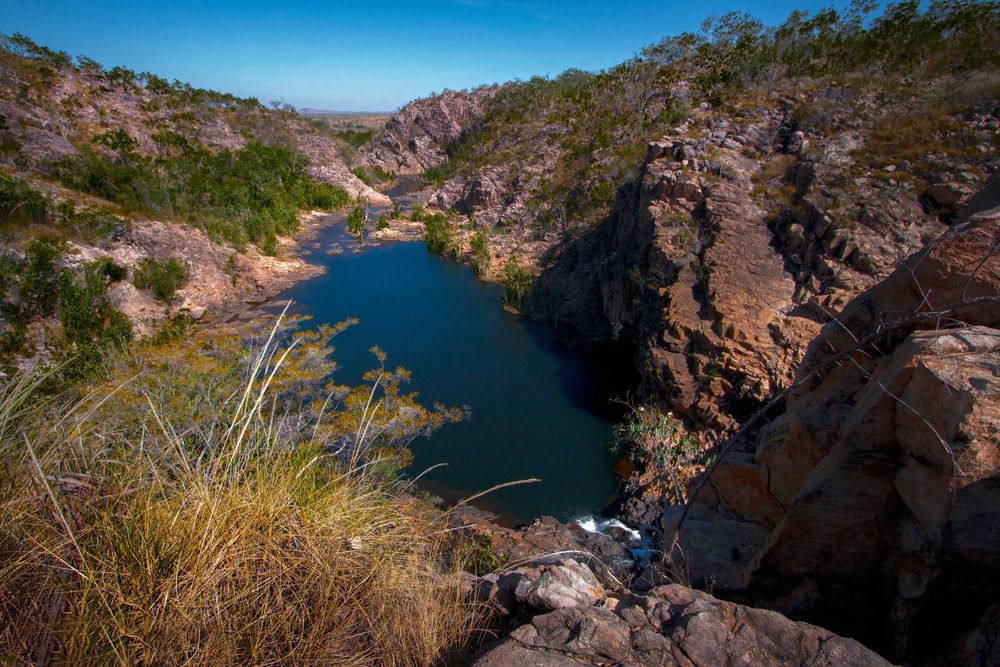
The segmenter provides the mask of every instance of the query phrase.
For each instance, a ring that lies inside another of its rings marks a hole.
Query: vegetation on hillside
[[[0,337],[0,359],[8,360],[13,354],[26,352],[28,325],[39,318],[55,318],[59,324],[57,340],[51,342],[57,353],[54,370],[49,375],[45,386],[50,389],[91,377],[99,370],[106,355],[121,348],[132,339],[132,327],[129,319],[113,308],[107,294],[109,284],[124,278],[124,268],[105,259],[86,263],[75,270],[59,266],[66,249],[62,243],[45,237],[36,237],[28,244],[23,262],[6,259],[0,267],[0,315],[8,325]],[[4,298],[15,288],[19,299]]]
[[[204,229],[212,238],[224,240],[240,248],[251,242],[259,244],[266,253],[275,254],[277,235],[290,233],[298,229],[298,211],[309,209],[333,209],[346,205],[351,199],[342,188],[314,181],[306,174],[306,157],[290,149],[253,142],[236,151],[225,150],[213,152],[202,146],[194,145],[180,135],[172,133],[157,134],[157,140],[166,155],[151,158],[138,152],[136,140],[121,128],[96,135],[91,146],[85,146],[79,156],[66,158],[56,165],[56,174],[63,183],[76,189],[114,201],[129,210],[169,218],[182,218]]]
[[[836,84],[845,100],[873,88],[895,100],[912,95],[914,82],[991,70],[1000,64],[1000,2],[970,0],[938,0],[925,5],[912,0],[890,4],[878,15],[878,4],[869,0],[855,0],[848,10],[795,11],[780,25],[770,28],[743,11],[706,20],[699,34],[687,33],[660,41],[620,65],[596,73],[570,69],[555,78],[536,77],[504,86],[486,104],[484,117],[448,148],[449,162],[433,171],[432,180],[497,168],[506,176],[508,190],[529,190],[529,207],[535,228],[560,230],[600,220],[610,211],[616,187],[635,176],[648,141],[658,138],[682,121],[688,109],[703,103],[735,114],[762,103],[774,93]],[[919,113],[912,118],[888,120],[864,150],[901,159],[893,144],[900,129],[921,119]],[[991,75],[978,89],[997,93],[996,75]],[[536,165],[542,175],[536,179],[524,174],[523,164]]]
[[[302,138],[321,134],[314,125],[283,104],[268,110],[258,100],[197,88],[178,81],[170,82],[149,72],[138,73],[123,67],[106,68],[85,57],[74,58],[37,44],[24,35],[0,36],[0,69],[6,73],[0,92],[14,103],[49,116],[75,148],[75,152],[36,150],[27,153],[16,136],[32,124],[31,114],[0,119],[0,141],[13,164],[56,179],[69,187],[112,201],[129,214],[184,220],[202,228],[212,237],[240,248],[253,241],[272,254],[276,249],[275,236],[295,230],[297,212],[303,209],[329,209],[344,206],[350,199],[342,188],[313,180],[307,173],[308,159],[298,148]],[[96,112],[97,124],[86,121]]]

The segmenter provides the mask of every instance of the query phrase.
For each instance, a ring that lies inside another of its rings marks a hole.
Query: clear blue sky
[[[778,0],[772,2],[613,0],[559,0],[535,3],[525,0],[441,0],[433,2],[372,1],[344,2],[262,0],[167,0],[159,2],[108,0],[0,0],[0,33],[20,32],[51,48],[87,55],[107,66],[120,65],[264,101],[282,99],[296,106],[341,110],[393,110],[409,100],[445,88],[458,89],[536,75],[554,75],[567,68],[598,69],[620,62],[661,37],[696,30],[706,16],[736,9],[747,11],[770,25],[782,21],[792,9],[847,5],[846,1]]]

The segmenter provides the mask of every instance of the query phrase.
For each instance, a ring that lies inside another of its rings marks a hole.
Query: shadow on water
[[[546,325],[527,320],[526,327],[542,351],[560,360],[557,376],[568,399],[576,406],[608,421],[618,422],[625,416],[626,408],[623,403],[639,384],[641,378],[635,364],[638,351],[634,344],[625,340],[593,344],[581,349],[570,348],[557,342]]]

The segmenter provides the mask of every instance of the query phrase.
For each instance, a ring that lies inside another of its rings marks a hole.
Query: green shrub
[[[441,212],[436,212],[432,214],[421,214],[420,219],[424,223],[426,230],[425,240],[428,251],[437,254],[443,255],[453,250],[453,239],[452,230],[445,214]]]
[[[479,272],[481,273],[487,270],[490,264],[490,254],[486,232],[480,230],[473,234],[470,240],[471,249]]]
[[[238,269],[236,257],[236,254],[231,254],[227,259],[223,269],[225,274],[230,278],[231,284],[235,287],[237,283],[238,275]]]
[[[151,290],[155,298],[161,301],[168,302],[179,289],[187,282],[189,271],[186,264],[176,259],[158,260],[154,258],[146,258],[137,264],[133,270],[133,283],[137,288]]]
[[[19,291],[23,316],[29,319],[34,316],[46,317],[54,313],[59,302],[59,272],[58,263],[65,251],[62,244],[45,237],[38,237],[31,240],[27,249],[26,262],[20,282]]]
[[[46,196],[32,188],[22,181],[0,174],[0,224],[6,225],[15,224],[44,224],[51,221],[51,205],[49,200]]]
[[[335,131],[335,135],[353,147],[358,148],[372,138],[375,130],[371,129],[358,130],[352,129]]]
[[[348,193],[339,187],[313,181],[306,171],[307,161],[304,155],[282,147],[250,142],[240,150],[214,153],[203,147],[184,144],[177,147],[179,154],[173,157],[152,158],[135,153],[133,140],[121,131],[98,135],[93,146],[84,146],[78,156],[63,160],[55,167],[58,178],[67,185],[111,200],[131,210],[167,217],[186,219],[198,225],[216,240],[224,240],[239,248],[249,240],[276,251],[276,236],[294,232],[298,227],[298,211],[308,209],[333,210],[349,203]]]
[[[644,460],[680,504],[684,502],[687,482],[699,471],[698,465],[704,453],[697,439],[688,433],[681,421],[670,412],[663,412],[654,406],[641,406],[631,410],[623,421],[615,426],[615,446],[620,451],[628,451],[633,458]]]
[[[388,229],[390,225],[388,221],[384,215],[379,215],[377,222],[377,229],[380,230]]]
[[[534,282],[534,276],[527,269],[523,267],[516,255],[511,255],[505,264],[501,281],[505,289],[504,302],[516,307],[523,306]]]
[[[495,547],[493,536],[488,534],[476,534],[466,539],[459,554],[461,569],[476,576],[485,576],[497,572],[505,567],[511,561],[508,553],[498,554]]]
[[[436,188],[441,188],[450,176],[447,166],[430,167],[423,172],[422,176],[425,181],[431,184]]]
[[[347,228],[350,233],[358,235],[363,235],[366,215],[366,208],[362,206],[354,208],[348,215],[346,219]]]
[[[95,261],[95,266],[98,272],[106,278],[111,284],[125,279],[128,274],[128,270],[125,266],[118,264],[108,257],[102,257]]]

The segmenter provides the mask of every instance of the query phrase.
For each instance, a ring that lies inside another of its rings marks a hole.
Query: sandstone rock
[[[601,602],[605,597],[604,589],[589,569],[573,560],[562,560],[555,564],[543,566],[535,579],[526,578],[517,584],[514,597],[520,602],[541,609],[559,609],[578,606],[595,605]]]
[[[676,665],[714,667],[721,665],[765,665],[882,666],[888,663],[855,641],[843,638],[817,627],[792,621],[774,612],[740,606],[676,585],[656,587],[648,596],[626,595],[613,609],[589,606],[565,608],[535,616],[471,663],[479,667],[515,664],[547,666],[578,665],[624,665],[645,666]]]
[[[769,591],[772,600],[783,594],[787,604],[834,620],[833,630],[849,631],[849,617],[868,618],[870,635],[890,638],[884,646],[902,658],[922,639],[911,630],[916,619],[946,618],[948,605],[963,605],[972,619],[1000,594],[1000,537],[983,526],[1000,525],[1000,379],[1000,311],[995,300],[1000,294],[1000,208],[968,215],[872,289],[847,304],[836,324],[827,325],[812,344],[799,372],[801,377],[825,366],[836,354],[870,333],[901,324],[895,333],[824,373],[821,382],[805,385],[788,400],[784,413],[759,432],[752,461],[744,453],[732,452],[712,473],[680,533],[690,572],[726,588]],[[922,320],[912,314],[959,304],[941,317]],[[790,593],[806,581],[815,591],[805,598]],[[880,582],[875,604],[869,582]],[[733,529],[743,523],[755,527],[746,532]]]
[[[361,159],[365,164],[396,174],[421,174],[429,168],[440,164],[448,159],[443,146],[449,141],[457,139],[483,112],[483,104],[499,90],[497,86],[484,86],[468,92],[458,91],[447,91],[439,95],[410,103],[392,116],[381,133],[362,149]]]

